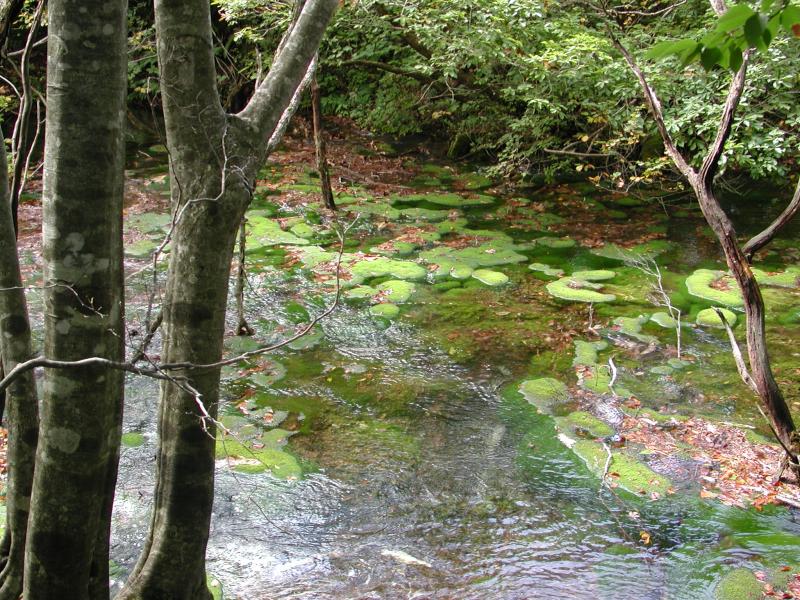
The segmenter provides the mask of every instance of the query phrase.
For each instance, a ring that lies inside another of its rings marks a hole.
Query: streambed
[[[317,182],[307,169],[273,163],[264,170],[249,217],[247,317],[257,336],[228,339],[227,352],[237,353],[287,337],[333,302],[337,245],[332,229],[356,222],[346,234],[341,306],[309,335],[263,359],[246,361],[224,372],[223,424],[233,433],[218,439],[217,491],[207,570],[226,598],[749,598],[767,582],[782,590],[795,572],[800,530],[796,515],[783,507],[740,508],[724,486],[707,486],[697,478],[723,479],[721,468],[705,463],[677,433],[688,428],[685,419],[699,415],[714,427],[740,426],[742,437],[762,444],[768,434],[732,365],[723,331],[695,324],[701,311],[717,304],[738,313],[712,239],[690,202],[668,204],[603,192],[582,184],[509,191],[495,190],[487,178],[441,165],[413,164],[416,175],[387,197],[360,187],[339,191],[339,224],[331,223],[317,206]],[[133,565],[147,524],[154,465],[157,385],[129,378],[113,551],[119,579]],[[794,241],[779,243],[763,266],[776,368],[790,398],[797,398],[794,342],[800,333],[795,269],[798,259]],[[158,211],[132,208],[128,220],[130,272],[145,269],[131,280],[131,317],[140,317],[152,274],[144,267],[168,221]],[[682,322],[682,356],[675,352],[676,335],[652,300],[655,264]],[[157,149],[138,172],[150,193],[164,193],[166,185]],[[646,434],[678,439],[673,454],[647,445]],[[755,227],[752,212],[742,222]]]

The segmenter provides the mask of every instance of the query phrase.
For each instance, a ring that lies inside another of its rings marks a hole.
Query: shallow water
[[[393,323],[372,319],[362,307],[345,303],[321,325],[325,336],[318,346],[302,350],[282,350],[272,358],[288,366],[286,376],[263,392],[263,403],[299,424],[287,450],[300,461],[304,473],[299,479],[282,480],[268,474],[238,473],[220,460],[207,569],[230,598],[544,598],[681,599],[712,598],[719,578],[732,567],[771,568],[796,556],[800,532],[796,517],[785,510],[746,511],[680,494],[656,503],[603,490],[580,459],[558,440],[551,416],[541,414],[512,391],[515,382],[543,368],[529,349],[513,355],[503,345],[464,360],[433,334],[428,304],[441,301],[427,286]],[[144,433],[144,444],[123,449],[113,545],[114,560],[125,570],[134,564],[147,523],[154,465],[157,386],[148,380],[128,379],[125,430]],[[654,402],[697,409],[706,414],[751,419],[731,364],[711,376],[702,371],[677,383],[649,374],[641,366],[660,359],[644,357],[639,362],[619,359],[620,371],[631,386],[640,385]],[[301,268],[288,272],[267,265],[252,271],[247,313],[261,340],[279,339],[294,326],[286,306],[299,301],[312,313],[319,312],[320,289]],[[697,218],[664,219],[669,237],[679,243],[663,258],[665,270],[679,276],[714,263],[716,252]],[[688,332],[684,347],[696,357],[724,357],[728,349],[719,334]],[[531,258],[578,269],[608,264],[582,249],[563,254],[531,254]],[[226,375],[227,414],[237,414],[234,405],[251,383],[231,369]],[[598,307],[597,317],[656,310],[639,300]],[[520,240],[526,237],[474,210],[472,226],[506,230]],[[488,307],[506,301],[514,294],[501,289],[475,292]],[[500,268],[511,275],[517,290],[531,271],[514,265]],[[534,319],[544,327],[562,308],[547,305]],[[620,271],[635,279],[633,270],[619,266]],[[642,532],[652,536],[652,543],[642,543]],[[645,214],[636,208],[630,219]],[[689,299],[686,311],[697,310]]]

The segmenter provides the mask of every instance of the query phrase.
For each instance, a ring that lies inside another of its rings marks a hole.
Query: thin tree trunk
[[[331,185],[329,169],[326,153],[326,146],[322,121],[321,100],[321,96],[316,73],[312,79],[311,89],[313,129],[315,145],[317,169],[320,177],[322,198],[324,205],[331,210],[336,210],[336,206]]]
[[[234,244],[251,192],[256,173],[266,159],[268,142],[306,72],[338,0],[309,0],[268,73],[246,108],[237,115],[226,115],[221,107],[215,80],[209,0],[155,0],[156,30],[167,139],[170,155],[172,206],[181,215],[175,229],[163,309],[163,361],[202,365],[217,362],[222,353],[228,287]],[[194,600],[210,597],[205,582],[205,555],[213,500],[215,425],[203,414],[216,418],[219,393],[219,368],[192,368],[174,374],[187,383],[165,382],[161,389],[156,491],[150,531],[137,564],[118,599],[123,600],[161,598]]]
[[[244,216],[241,221],[239,232],[239,245],[236,284],[235,291],[237,324],[235,332],[237,336],[251,336],[255,333],[248,323],[245,316],[244,299],[246,280],[246,224],[247,220]]]
[[[0,575],[0,600],[10,600],[18,598],[22,592],[24,553],[38,431],[38,404],[33,372],[28,372],[18,379],[5,394],[8,431],[7,463],[9,469],[6,498],[7,520],[3,541],[0,545],[0,560],[2,564]],[[25,296],[20,270],[7,179],[5,144],[0,144],[0,354],[2,358],[2,371],[7,372],[17,364],[32,358],[31,335]]]
[[[50,0],[49,5],[48,78],[43,207],[45,306],[45,357],[65,361],[97,356],[123,361],[122,218],[124,151],[123,135],[126,86],[126,1],[100,0]],[[111,487],[115,479],[123,387],[122,372],[99,367],[45,370],[43,404],[25,559],[25,599],[79,599],[108,597],[107,582],[97,582],[108,562],[107,534]]]

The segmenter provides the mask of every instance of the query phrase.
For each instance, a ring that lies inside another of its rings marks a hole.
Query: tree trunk
[[[733,225],[722,209],[716,197],[711,183],[703,185],[697,177],[691,182],[703,214],[720,242],[729,268],[743,296],[746,319],[746,336],[750,375],[761,401],[770,417],[771,424],[781,441],[791,452],[795,461],[800,453],[800,448],[794,432],[796,428],[791,413],[772,372],[766,340],[764,303],[760,288],[742,248],[738,241]]]
[[[45,308],[45,358],[70,361],[98,355],[116,361],[123,360],[122,217],[124,150],[123,136],[126,86],[126,2],[101,0],[53,0],[49,1],[47,108],[43,205]],[[96,581],[108,564],[108,543],[100,543],[109,528],[109,505],[116,473],[123,386],[122,372],[98,367],[45,370],[43,404],[26,553],[24,590],[26,599],[82,599],[108,596],[107,583]]]
[[[19,378],[5,393],[8,431],[7,464],[9,468],[6,497],[7,518],[3,541],[0,545],[0,560],[2,564],[0,575],[0,600],[18,599],[22,591],[24,553],[38,431],[38,403],[33,373],[29,372]],[[0,210],[0,354],[2,358],[2,371],[7,372],[17,364],[32,358],[30,327],[24,290],[19,265],[7,177],[5,144],[0,144]]]
[[[235,292],[237,325],[234,333],[238,336],[253,336],[255,332],[248,323],[245,316],[244,297],[246,282],[246,226],[247,220],[243,217],[240,224],[239,235],[238,261]]]
[[[325,206],[331,210],[336,210],[336,206],[331,185],[330,176],[326,153],[326,147],[322,122],[321,100],[321,96],[316,74],[312,79],[311,88],[313,129],[314,136],[317,168],[320,178],[322,194],[322,198]]]
[[[167,140],[170,151],[172,208],[179,217],[173,238],[163,310],[163,362],[207,366],[221,359],[228,286],[235,238],[250,197],[256,173],[266,158],[267,144],[307,70],[338,0],[309,0],[267,76],[244,111],[237,115],[226,116],[221,107],[215,79],[209,0],[155,0],[156,28]],[[205,555],[213,500],[215,432],[220,371],[218,367],[189,368],[174,372],[187,383],[167,382],[161,386],[157,480],[151,529],[138,562],[119,600],[161,598],[194,600],[210,597],[205,582]]]

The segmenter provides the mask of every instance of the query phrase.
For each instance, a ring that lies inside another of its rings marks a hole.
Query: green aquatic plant
[[[382,303],[371,306],[369,310],[370,314],[374,317],[379,317],[387,319],[394,319],[399,315],[400,309],[397,305],[390,303]]]
[[[744,304],[741,294],[733,280],[728,273],[722,271],[706,269],[697,269],[686,280],[686,288],[691,295],[711,301],[729,307],[740,309]]]
[[[649,321],[649,317],[645,315],[641,315],[637,317],[616,317],[613,322],[619,332],[644,343],[653,344],[658,344],[658,338],[652,335],[642,333],[642,327]]]
[[[699,311],[696,317],[696,324],[703,327],[724,328],[724,324],[717,313],[716,310],[720,310],[728,324],[733,328],[737,322],[737,315],[733,312],[724,308],[713,309],[715,308],[709,308]]]
[[[582,279],[570,277],[565,277],[546,285],[546,289],[553,296],[560,299],[574,302],[597,303],[603,303],[612,302],[617,299],[615,295],[600,292],[603,285]]]
[[[501,272],[485,269],[478,269],[472,272],[472,277],[480,281],[486,285],[494,287],[506,284],[509,280],[508,276]]]
[[[556,379],[550,377],[523,381],[519,387],[519,391],[526,400],[542,412],[548,412],[555,405],[565,402],[569,397],[567,386],[562,382]]]
[[[429,193],[425,194],[417,194],[402,196],[393,196],[391,200],[393,204],[406,203],[418,203],[422,202],[454,208],[492,205],[495,201],[491,196],[485,196],[467,197],[454,193]]]
[[[534,271],[540,272],[547,276],[560,278],[564,275],[564,271],[562,269],[556,268],[546,264],[536,262],[530,264],[528,268]]]
[[[595,341],[591,342],[582,340],[574,340],[575,352],[575,356],[572,362],[573,367],[581,365],[588,366],[595,365],[598,361],[598,353],[608,347],[608,343],[603,340]]]

